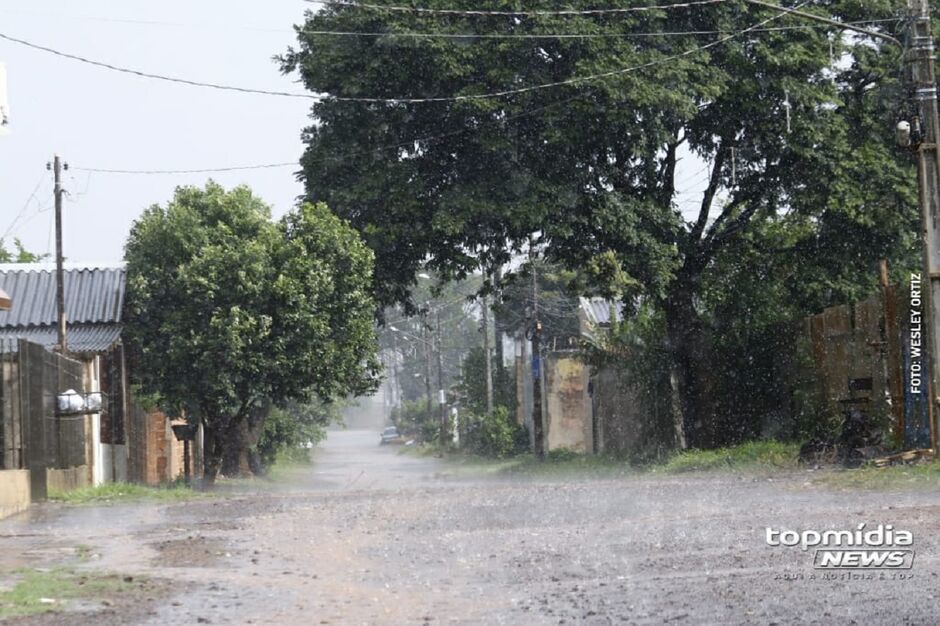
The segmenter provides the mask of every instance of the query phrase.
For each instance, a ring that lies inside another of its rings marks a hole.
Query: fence
[[[46,498],[47,488],[47,470],[66,470],[86,465],[86,417],[82,415],[72,416],[57,416],[55,410],[56,396],[68,390],[83,391],[82,364],[61,355],[47,351],[42,346],[22,340],[5,340],[0,340],[0,363],[2,371],[0,388],[0,469],[29,469],[31,497],[34,501]]]
[[[912,342],[912,330],[920,336],[921,313],[912,304],[910,285],[901,289],[887,285],[881,294],[851,305],[832,307],[806,319],[805,332],[811,346],[817,407],[829,415],[842,414],[849,405],[860,405],[867,412],[886,418],[890,424],[896,445],[909,449],[930,447],[932,435],[930,403],[926,381],[930,380],[927,357],[919,355]],[[921,390],[912,378],[913,372],[924,382]]]

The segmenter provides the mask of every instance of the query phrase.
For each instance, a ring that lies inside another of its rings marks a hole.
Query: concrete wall
[[[546,450],[564,449],[584,453],[593,452],[593,421],[591,401],[588,391],[589,377],[589,368],[573,355],[560,355],[556,353],[544,358],[545,396],[545,405],[544,418],[546,433]]]
[[[30,482],[28,470],[2,470],[0,474],[0,519],[28,509],[30,502]]]
[[[88,486],[91,484],[88,477],[88,469],[85,465],[66,469],[46,469],[47,485],[48,491],[68,491]]]

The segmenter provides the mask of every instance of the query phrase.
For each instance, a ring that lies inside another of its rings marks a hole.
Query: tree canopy
[[[228,191],[211,181],[203,188],[181,187],[167,206],[152,206],[134,223],[125,250],[127,264],[126,335],[134,357],[133,372],[145,391],[157,395],[160,405],[171,415],[185,414],[207,427],[207,473],[213,478],[223,455],[254,444],[270,404],[318,397],[326,399],[365,392],[374,388],[378,371],[373,323],[374,305],[370,293],[372,254],[350,228],[321,205],[303,204],[274,224],[267,206],[244,186]]]
[[[904,95],[898,81],[898,51],[872,39],[805,22],[742,2],[721,3],[616,14],[463,15],[372,10],[352,4],[328,4],[298,28],[298,47],[283,56],[284,70],[296,70],[309,90],[328,95],[313,106],[302,173],[309,199],[326,202],[354,226],[377,253],[375,291],[382,301],[406,300],[417,267],[426,262],[445,277],[501,264],[535,232],[551,257],[576,270],[598,266],[630,288],[621,294],[629,304],[639,295],[662,309],[683,414],[678,439],[691,446],[715,443],[707,414],[708,333],[725,302],[707,299],[735,288],[728,278],[771,271],[780,293],[808,313],[875,283],[873,266],[879,256],[909,260],[917,219],[913,170],[893,148],[891,132]],[[892,3],[831,0],[806,10],[847,21],[893,18]],[[698,163],[704,175],[695,207],[681,207],[683,160]],[[507,0],[487,0],[467,8],[512,11],[517,5]],[[433,99],[426,102],[349,102],[355,97]],[[443,38],[413,33],[482,34],[499,38]],[[317,30],[373,33],[355,38],[318,35]],[[453,0],[427,0],[425,8],[456,8]],[[734,313],[741,319],[753,303],[738,299]],[[610,0],[610,8],[636,7],[634,0]],[[870,23],[871,28],[894,28],[886,21]]]

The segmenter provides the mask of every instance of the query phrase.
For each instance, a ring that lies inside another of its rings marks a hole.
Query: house
[[[67,327],[66,338],[67,356],[81,363],[81,385],[85,392],[102,392],[101,411],[84,416],[85,474],[78,483],[90,485],[131,480],[149,483],[157,483],[174,479],[182,473],[182,445],[173,435],[169,420],[163,413],[143,407],[130,389],[127,358],[122,340],[125,285],[125,270],[121,264],[88,266],[67,263],[64,272],[64,290]],[[0,287],[10,295],[13,305],[9,311],[0,311],[0,341],[25,340],[51,351],[57,346],[56,277],[54,266],[43,264],[0,264]]]

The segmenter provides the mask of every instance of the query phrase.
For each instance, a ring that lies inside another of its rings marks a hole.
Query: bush
[[[422,442],[436,442],[439,435],[439,416],[437,407],[433,407],[429,414],[426,399],[422,398],[414,401],[405,400],[402,405],[393,409],[390,418],[402,435],[415,438]]]
[[[468,451],[485,456],[501,458],[523,451],[528,441],[526,431],[513,420],[505,406],[498,406],[491,414],[476,415],[472,413],[468,413],[462,416],[464,427],[462,438],[463,445]]]
[[[290,402],[284,408],[274,407],[266,419],[256,448],[263,468],[268,468],[277,460],[292,462],[305,462],[309,460],[309,448],[323,439],[326,434],[326,425],[339,420],[339,406],[335,403],[326,403],[316,402],[308,404],[302,404]]]

